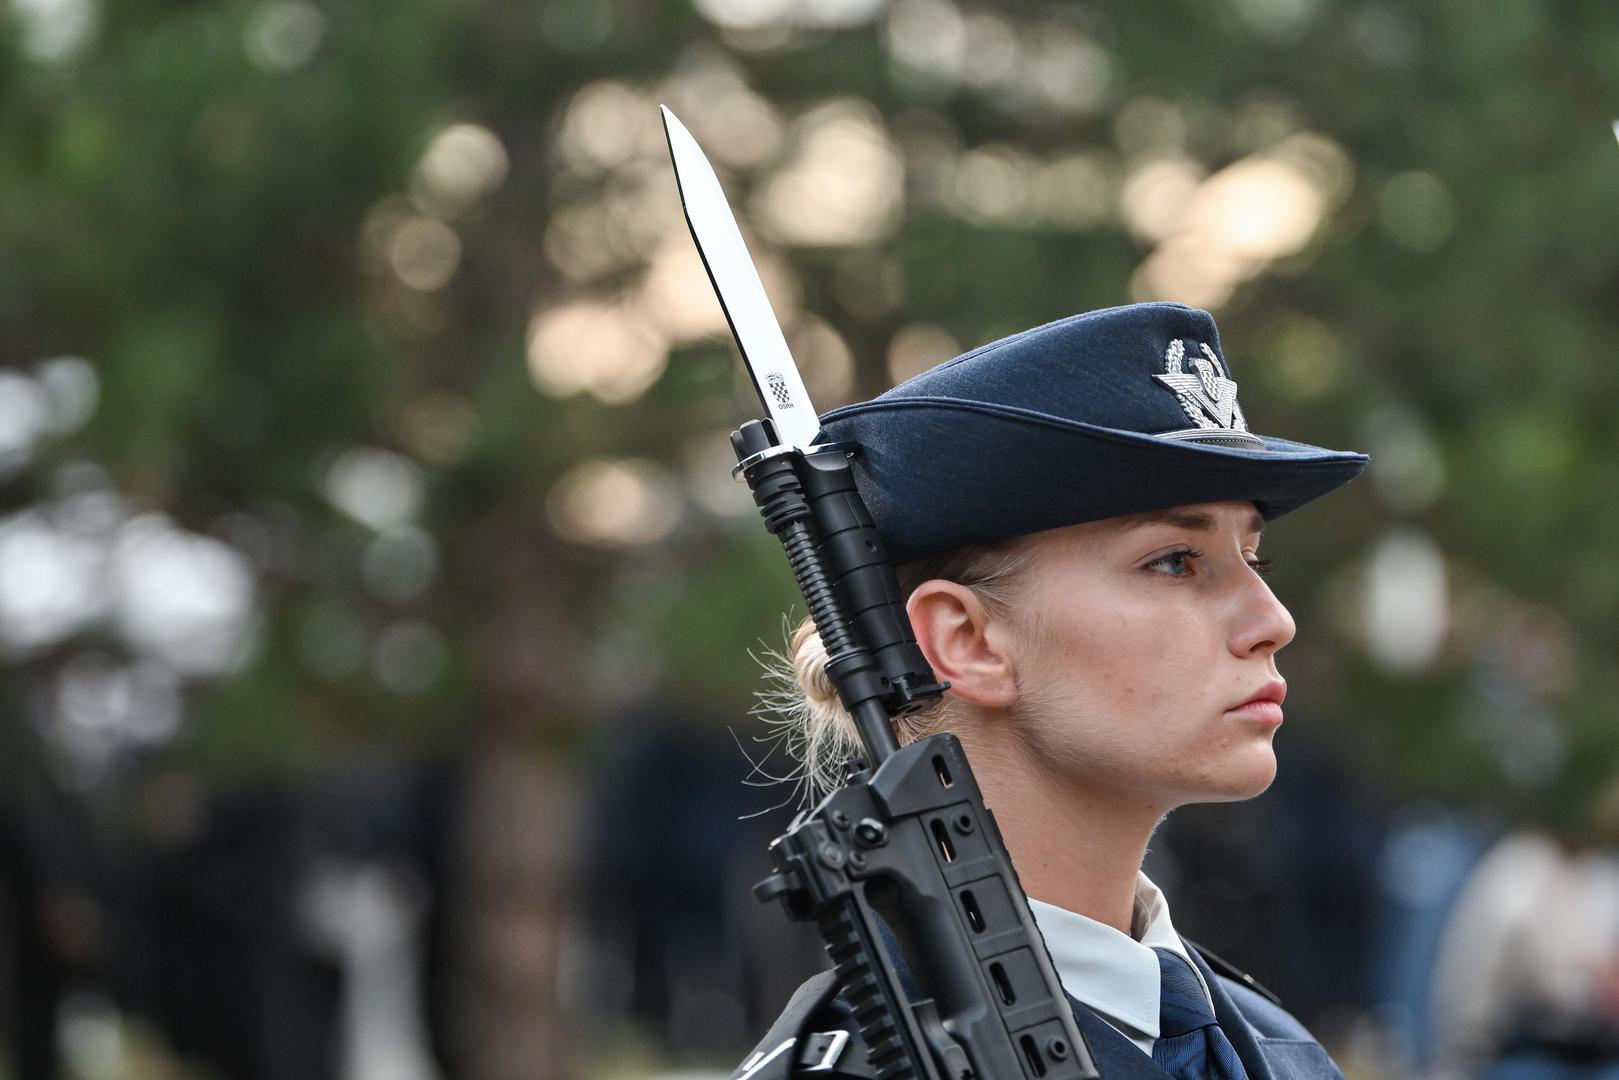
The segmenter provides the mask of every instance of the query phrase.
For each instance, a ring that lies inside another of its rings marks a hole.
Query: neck
[[[1099,921],[1128,935],[1132,933],[1136,879],[1151,836],[1165,810],[1127,795],[1061,778],[1037,761],[1017,740],[1004,738],[975,739],[959,731],[986,802],[994,814],[1027,895]]]

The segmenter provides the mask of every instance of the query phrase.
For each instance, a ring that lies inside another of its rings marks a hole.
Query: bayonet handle
[[[823,563],[828,566],[841,609],[857,642],[870,653],[885,682],[884,705],[890,715],[897,715],[924,700],[941,695],[948,685],[937,681],[915,638],[886,548],[855,483],[851,452],[829,450],[804,455],[800,472],[818,536]]]
[[[764,422],[752,420],[732,435],[733,450],[746,466],[743,471],[768,530],[778,537],[785,550],[793,574],[828,655],[826,669],[844,707],[854,719],[862,743],[873,766],[882,763],[898,749],[887,702],[894,691],[873,656],[857,636],[840,605],[835,578],[826,571],[812,507],[801,482],[803,455],[797,451],[776,455],[763,453],[771,447],[773,432]]]

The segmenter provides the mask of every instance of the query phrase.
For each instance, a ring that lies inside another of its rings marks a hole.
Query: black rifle
[[[855,763],[844,785],[796,820],[771,846],[772,874],[753,888],[761,902],[780,898],[791,919],[817,923],[880,1080],[1093,1080],[1098,1076],[993,817],[985,805],[958,739],[944,732],[899,748],[890,719],[943,692],[914,638],[892,566],[854,481],[849,448],[817,447],[807,452],[778,442],[770,420],[755,420],[731,435],[734,450],[768,529],[780,539],[829,657],[827,671],[843,705],[855,720],[867,761]]]

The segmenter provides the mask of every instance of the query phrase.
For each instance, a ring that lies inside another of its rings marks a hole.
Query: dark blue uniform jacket
[[[1245,1066],[1249,1080],[1345,1080],[1342,1073],[1323,1048],[1294,1017],[1245,976],[1214,958],[1214,967],[1196,945],[1187,942],[1189,951],[1209,987],[1217,1020]],[[801,986],[774,1026],[733,1075],[733,1080],[786,1080],[790,1077],[872,1077],[856,1025],[839,996],[834,971],[817,975]],[[1103,1080],[1169,1080],[1169,1076],[1133,1043],[1089,1009],[1070,998],[1080,1029],[1086,1038]],[[817,1033],[849,1031],[849,1039],[828,1069],[824,1058],[828,1041]],[[823,1066],[807,1072],[810,1065]]]

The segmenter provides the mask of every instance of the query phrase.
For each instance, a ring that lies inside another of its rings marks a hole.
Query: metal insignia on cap
[[[1231,379],[1216,353],[1205,343],[1198,343],[1199,354],[1186,362],[1186,344],[1180,339],[1174,339],[1166,352],[1166,373],[1153,376],[1174,393],[1188,417],[1197,426],[1188,430],[1164,433],[1159,436],[1168,439],[1263,447],[1263,442],[1248,433],[1246,421],[1237,399],[1237,383]]]

